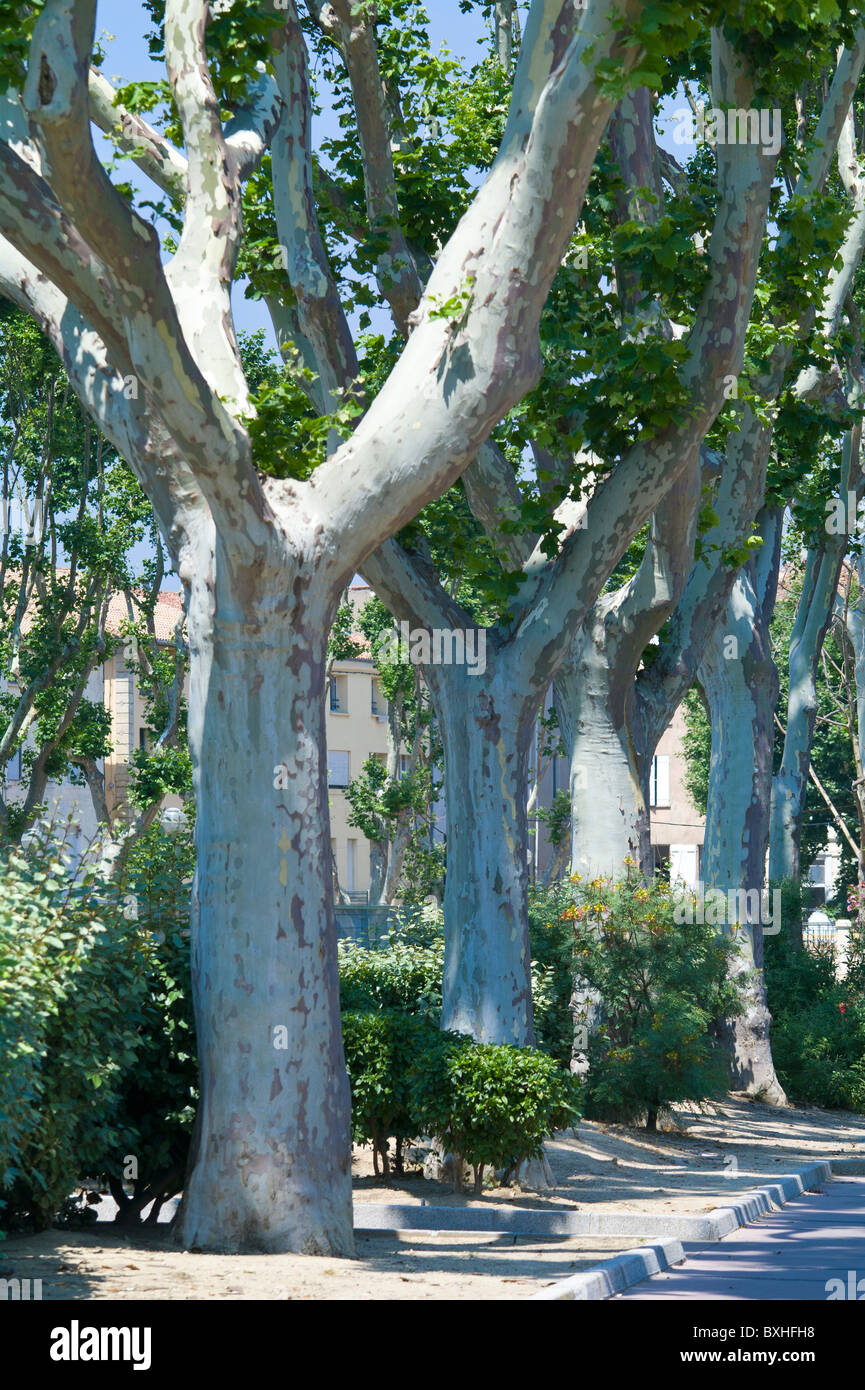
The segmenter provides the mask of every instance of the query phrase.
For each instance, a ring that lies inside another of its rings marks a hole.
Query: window
[[[374,678],[371,681],[371,715],[380,719],[386,719],[387,715],[388,703],[384,695],[379,681]]]
[[[406,754],[400,754],[398,761],[397,779],[401,779],[408,775],[410,766],[410,756]]]
[[[328,786],[337,788],[347,786],[350,779],[349,774],[349,751],[328,751]]]
[[[344,675],[330,677],[330,713],[348,714],[348,678]]]
[[[660,808],[670,806],[670,755],[658,755],[653,758],[650,779],[650,806]]]
[[[22,774],[22,749],[19,747],[12,755],[6,765],[5,781],[20,781]]]
[[[665,878],[669,877],[671,866],[671,846],[663,844],[653,844],[652,851],[655,871]]]
[[[139,749],[147,751],[149,746],[150,731],[145,727],[141,727],[139,730]]]

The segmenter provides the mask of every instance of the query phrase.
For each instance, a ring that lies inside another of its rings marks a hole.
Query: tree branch
[[[293,0],[287,0],[285,25],[271,35],[276,78],[284,109],[273,140],[272,155],[275,212],[278,232],[286,257],[286,271],[297,301],[297,313],[301,332],[311,347],[322,384],[324,401],[332,410],[341,392],[357,379],[359,368],[352,335],[330,270],[317,219],[313,182],[311,119],[312,110],[306,45]]]
[[[336,18],[335,28],[349,77],[355,110],[364,176],[366,207],[372,240],[384,244],[378,259],[377,279],[381,290],[391,307],[397,328],[407,336],[411,317],[423,292],[422,282],[401,226],[391,143],[391,133],[378,59],[374,25],[366,16],[364,9],[344,0],[332,0],[328,10]]]
[[[139,115],[130,112],[117,100],[114,88],[101,72],[91,67],[88,80],[88,92],[91,119],[111,140],[118,150],[130,157],[155,184],[174,201],[182,205],[186,193],[187,171],[187,159]]]
[[[612,21],[613,0],[600,0],[592,9],[592,36],[568,26],[523,44],[510,120],[501,151],[485,183],[437,261],[416,317],[417,325],[396,368],[350,440],[304,484],[312,512],[328,530],[337,512],[350,541],[340,549],[343,562],[359,566],[385,530],[396,531],[461,473],[509,406],[536,382],[541,368],[537,326],[552,278],[570,241],[612,103],[596,89],[594,65],[614,59],[626,69],[637,61],[637,50],[623,47],[617,26],[629,24],[635,5],[629,0]],[[558,62],[539,92],[533,84],[539,50]],[[466,306],[458,319],[443,314],[435,307],[456,297]],[[531,11],[558,20],[566,6],[544,3]]]

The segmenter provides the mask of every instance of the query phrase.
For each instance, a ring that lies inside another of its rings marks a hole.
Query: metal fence
[[[355,903],[335,905],[338,939],[351,941],[374,950],[397,924],[400,916],[400,909],[393,907]]]

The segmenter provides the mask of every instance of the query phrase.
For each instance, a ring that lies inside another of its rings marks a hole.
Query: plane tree
[[[837,385],[828,358],[838,321],[814,323],[824,292],[837,298],[851,282],[850,254],[862,238],[857,217],[850,224],[844,206],[824,192],[865,58],[861,36],[841,57],[825,105],[810,117],[814,131],[806,155],[791,141],[780,170],[793,193],[785,209],[775,206],[781,229],[777,247],[765,247],[742,376],[725,384],[727,400],[701,454],[701,491],[691,527],[671,537],[664,510],[655,515],[640,566],[600,597],[558,680],[557,710],[571,748],[572,862],[581,872],[611,872],[630,854],[650,873],[648,779],[657,743],[694,678],[705,637],[722,616],[738,572],[760,540],[754,527],[765,497],[777,415],[788,439],[770,483],[776,503],[790,495],[802,470],[802,458],[822,437],[820,425],[828,423],[820,401]],[[695,198],[705,198],[705,149],[698,150],[687,171]],[[607,820],[599,827],[594,792],[600,780],[614,789]],[[793,303],[784,292],[784,281],[811,287]],[[822,388],[814,405],[813,364],[819,362]],[[833,272],[832,263],[841,249],[844,267]]]
[[[611,872],[629,854],[651,873],[647,783],[657,743],[692,682],[698,677],[713,712],[713,743],[702,876],[708,888],[760,891],[768,832],[773,710],[777,686],[766,629],[774,600],[784,499],[795,489],[803,460],[816,446],[846,401],[826,403],[839,386],[834,344],[842,308],[861,256],[860,209],[830,175],[839,142],[843,139],[863,65],[862,32],[840,56],[825,100],[809,113],[799,104],[799,139],[792,133],[784,159],[778,243],[767,252],[747,347],[748,375],[736,384],[706,453],[707,477],[717,473],[705,506],[698,553],[681,588],[686,545],[680,546],[676,604],[670,564],[653,564],[648,594],[655,595],[660,571],[663,603],[639,604],[636,579],[600,601],[593,621],[577,639],[573,669],[562,677],[561,723],[571,733],[572,863],[584,872]],[[771,1062],[765,994],[761,979],[762,939],[758,921],[742,923],[737,971],[748,974],[749,1008],[730,1030],[728,1042],[735,1084],[784,1102]],[[600,780],[615,787],[615,799],[598,835],[594,792]],[[767,474],[774,444],[776,457],[767,492]]]
[[[489,591],[496,621],[485,629],[486,669],[482,675],[461,664],[426,665],[423,672],[433,698],[444,749],[449,858],[444,903],[446,948],[443,1023],[489,1041],[532,1041],[527,908],[527,765],[538,708],[582,623],[632,538],[676,485],[693,491],[701,443],[724,402],[724,381],[739,372],[760,244],[763,234],[775,159],[754,146],[731,145],[718,152],[716,214],[706,216],[707,258],[694,276],[689,262],[674,294],[689,299],[690,321],[682,334],[634,330],[623,293],[624,318],[610,308],[601,256],[586,266],[582,230],[555,284],[545,323],[546,370],[537,391],[484,447],[462,477],[466,498],[493,555],[475,559],[497,578]],[[390,540],[365,562],[364,574],[397,618],[426,629],[472,630],[478,617],[441,578],[416,538]],[[588,229],[608,223],[614,178],[632,199],[646,185],[655,156],[652,94],[640,87],[621,101],[584,211]],[[717,101],[747,107],[754,96],[749,65],[719,30],[712,31]],[[677,233],[675,220],[659,218],[628,264],[644,257],[664,279],[665,244]],[[677,491],[669,505],[670,527],[688,526],[691,508]],[[520,463],[530,449],[534,467],[520,476]]]
[[[150,121],[128,101],[106,112],[105,79],[92,74],[96,0],[50,0],[25,6],[4,1],[0,23],[16,40],[4,53],[3,136],[0,147],[0,290],[35,319],[57,351],[83,405],[140,478],[185,591],[190,662],[188,731],[197,807],[191,958],[202,1095],[178,1228],[187,1246],[347,1254],[352,1250],[348,1084],[341,1049],[324,748],[324,683],[327,633],[340,595],[367,555],[454,481],[505,413],[539,378],[538,321],[547,293],[577,223],[594,157],[623,74],[639,74],[641,55],[667,40],[634,2],[593,4],[590,19],[561,0],[536,0],[530,11],[496,160],[444,239],[423,289],[389,185],[391,141],[376,137],[377,161],[364,166],[368,227],[385,299],[395,306],[405,342],[375,399],[363,402],[353,335],[330,269],[318,216],[307,39],[293,0],[261,6],[154,0],[155,51],[165,54],[165,101]],[[267,155],[281,264],[268,298],[286,350],[285,388],[256,403],[243,371],[230,300],[243,238],[243,188]],[[400,34],[405,6],[367,10],[338,0],[303,20],[327,26],[345,54],[357,127],[380,132],[388,123],[377,60],[377,31]],[[113,182],[94,146],[92,120],[101,121],[164,192],[176,224],[170,233],[146,199]],[[312,429],[294,402],[306,384],[328,426]]]

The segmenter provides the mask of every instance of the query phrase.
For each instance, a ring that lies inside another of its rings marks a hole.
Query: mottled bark
[[[801,593],[790,641],[788,665],[789,690],[782,758],[779,769],[772,781],[771,796],[769,876],[771,881],[799,880],[801,826],[807,793],[814,729],[818,706],[817,677],[824,640],[831,620],[846,540],[842,544],[809,551]],[[789,935],[794,944],[801,945],[801,924],[789,923]]]
[[[628,857],[648,873],[651,867],[650,825],[639,744],[634,738],[625,705],[630,704],[628,684],[633,685],[633,678],[614,691],[613,676],[602,645],[593,633],[586,633],[556,677],[556,701],[569,759],[571,806],[571,871],[585,878],[623,875]]]
[[[511,691],[522,703],[517,748],[529,748],[535,714],[568,649],[630,541],[667,493],[695,467],[704,436],[724,401],[723,378],[730,371],[739,371],[774,163],[752,147],[724,146],[719,162],[719,187],[739,189],[742,197],[721,200],[709,249],[713,268],[689,340],[682,378],[692,391],[692,408],[652,438],[640,439],[581,506],[566,502],[559,513],[563,530],[561,549],[552,559],[531,536],[500,537],[496,524],[497,497],[505,497],[504,511],[514,509],[513,472],[493,448],[487,448],[472,469],[467,491],[480,522],[502,541],[509,567],[519,565],[526,573],[505,624],[487,632],[487,680]],[[362,572],[397,617],[428,628],[468,629],[474,626],[471,616],[455,602],[420,557],[406,552],[392,540],[365,561]],[[658,535],[657,544],[626,597],[633,599],[633,645],[639,655],[655,628],[645,623],[641,602],[644,588],[656,602],[669,603],[674,567],[665,551],[666,537]],[[528,881],[523,875],[513,880],[512,858],[525,864],[527,847],[524,786],[516,810],[506,798],[493,815],[501,831],[499,872],[491,881],[507,885]],[[716,64],[714,83],[720,99],[746,105],[753,90],[749,72],[717,31],[712,35]],[[448,796],[461,798],[458,817],[466,825],[480,812],[473,806],[474,791],[459,762],[456,782]],[[666,519],[679,547],[682,531],[692,524],[692,508],[673,504]],[[436,699],[433,668],[424,673],[432,689],[442,730],[449,716],[447,694]],[[482,970],[493,979],[500,967],[491,949]],[[485,840],[493,812],[485,804],[481,823]],[[524,1024],[515,1005],[510,1033],[517,1034]],[[446,756],[446,782],[455,783]],[[453,861],[449,847],[448,880],[452,877]],[[516,998],[530,990],[527,977]],[[452,715],[458,724],[465,720],[461,710]],[[492,946],[496,935],[491,930],[484,938]]]
[[[681,476],[666,495],[653,516],[644,556],[635,576],[617,591],[600,597],[556,676],[557,708],[570,759],[572,870],[588,877],[622,874],[626,857],[648,875],[653,867],[648,806],[648,781],[653,753],[636,675],[647,646],[673,610],[685,586],[693,555],[701,474],[696,450]]]
[[[610,108],[599,95],[595,64],[613,59],[626,70],[639,62],[640,51],[619,36],[638,6],[598,0],[590,34],[580,34],[570,0],[533,4],[502,147],[493,168],[436,262],[401,359],[354,433],[306,480],[268,478],[257,468],[247,423],[251,409],[232,320],[231,287],[239,245],[242,184],[255,167],[272,133],[276,220],[290,285],[271,301],[322,381],[320,405],[351,385],[357,360],[318,230],[313,184],[307,57],[294,3],[274,7],[274,78],[251,82],[248,109],[224,125],[206,52],[207,0],[165,0],[166,68],[183,135],[184,154],[117,111],[132,155],[177,198],[183,175],[183,227],[175,257],[165,261],[156,229],[113,186],[92,145],[91,115],[113,126],[102,82],[90,82],[96,0],[48,0],[35,24],[22,100],[6,95],[0,154],[0,289],[33,316],[54,343],[83,403],[134,468],[153,503],[168,548],[190,597],[190,736],[199,802],[193,952],[202,1082],[195,1154],[179,1229],[197,1247],[351,1252],[347,1085],[340,1054],[323,729],[323,642],[339,593],[366,556],[458,477],[496,423],[539,377],[538,319],[553,277],[570,240]],[[358,128],[375,144],[374,33],[367,27],[357,72]],[[389,174],[381,149],[363,149],[369,211],[379,222]],[[458,324],[433,313],[436,304],[465,293],[469,302]],[[287,1053],[274,1046],[273,1029],[286,1026]],[[273,785],[273,767],[288,767],[286,787]],[[366,21],[341,6],[349,27]]]
[[[703,865],[704,889],[720,890],[729,904],[729,892],[763,892],[773,745],[773,714],[778,692],[778,681],[769,643],[768,624],[773,606],[779,560],[781,516],[777,511],[764,517],[764,552],[738,574],[725,616],[706,644],[699,671],[711,718],[712,740]],[[775,1074],[769,1037],[770,1019],[762,974],[763,930],[749,896],[747,920],[741,923],[727,921],[724,928],[740,949],[730,973],[742,986],[746,1005],[742,1015],[721,1025],[734,1088],[776,1105],[786,1105],[786,1096]]]
[[[198,814],[196,824],[197,869],[193,897],[192,966],[201,1089],[196,1148],[178,1222],[184,1243],[190,1248],[280,1251],[343,1255],[352,1254],[348,1080],[342,1055],[327,806],[324,682],[326,615],[316,604],[271,607],[264,594],[278,592],[277,576],[263,576],[259,602],[243,601],[225,576],[218,585],[219,601],[214,616],[193,602],[190,614],[191,681],[190,746],[194,759]]]
[[[852,142],[851,104],[865,64],[865,31],[860,27],[850,48],[841,51],[812,143],[795,188],[796,197],[812,198],[823,188],[837,150],[841,175],[853,204],[854,217],[845,234],[839,263],[830,272],[819,317],[821,331],[827,338],[837,330],[840,313],[862,255],[863,243],[859,222],[865,185]],[[651,757],[660,737],[693,682],[706,640],[726,610],[736,571],[724,563],[707,564],[701,559],[694,565],[655,662],[638,675],[639,700],[646,733],[645,756]],[[773,434],[772,421],[762,420],[745,404],[738,406],[739,428],[729,433],[715,508],[719,520],[704,538],[704,550],[719,556],[733,548],[739,549],[748,537],[762,501]],[[792,344],[784,340],[775,346],[766,371],[753,382],[766,404],[778,399],[793,361]],[[801,371],[790,386],[794,397],[803,400],[817,390],[820,373]],[[797,326],[801,340],[811,331],[818,316],[809,306]],[[780,246],[789,243],[791,232],[782,232]]]
[[[445,939],[442,1026],[470,1034],[480,1041],[524,1045],[534,1043],[527,905],[528,882],[526,796],[532,725],[507,678],[474,676],[452,668],[430,668],[429,677],[444,750],[447,829],[447,871],[444,902]]]
[[[801,824],[806,799],[815,721],[818,707],[817,675],[848,543],[848,529],[829,529],[828,520],[823,533],[808,552],[802,590],[790,639],[788,706],[782,760],[772,786],[770,846],[770,880],[799,879]],[[838,169],[851,205],[851,216],[838,263],[831,272],[821,306],[820,327],[826,340],[836,333],[865,249],[865,166],[857,154],[852,106],[843,125],[838,146]],[[852,500],[857,508],[864,488],[861,453],[861,420],[845,433],[840,456],[838,495],[846,509]],[[857,315],[854,324],[855,345],[847,362],[846,398],[849,408],[861,409],[863,396],[860,330]],[[835,378],[811,365],[800,373],[795,389],[800,398],[829,394]],[[790,924],[790,939],[801,946],[801,923]],[[842,379],[840,363],[834,365],[839,384]],[[847,525],[851,530],[856,520],[847,516]]]

